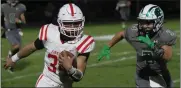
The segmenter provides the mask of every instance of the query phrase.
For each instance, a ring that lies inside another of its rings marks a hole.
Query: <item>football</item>
[[[65,50],[60,53],[62,56],[66,55],[70,57],[71,58],[75,57],[74,56],[71,52]]]
[[[75,60],[73,60],[72,66],[76,68],[77,66],[76,61],[77,60],[73,58],[75,57],[74,56],[71,52],[65,50],[60,53],[62,56],[66,55],[72,59],[73,59]],[[59,70],[65,70],[65,68],[61,65],[59,65]]]

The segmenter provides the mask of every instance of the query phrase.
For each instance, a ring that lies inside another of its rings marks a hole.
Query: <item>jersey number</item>
[[[10,23],[15,23],[15,15],[17,14],[13,13],[10,13],[9,16]]]
[[[175,34],[175,33],[169,30],[166,30],[166,32],[170,34],[172,36],[176,35]]]
[[[56,73],[56,67],[58,60],[56,55],[48,54],[48,58],[51,59],[53,59],[53,61],[54,62],[50,63],[50,67],[48,67],[48,70],[52,72]]]
[[[153,52],[148,50],[142,50],[142,56],[153,56]]]

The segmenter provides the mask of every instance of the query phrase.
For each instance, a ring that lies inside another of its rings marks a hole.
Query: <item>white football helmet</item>
[[[154,23],[153,28],[153,30],[151,31],[156,32],[163,26],[164,18],[164,13],[160,7],[156,5],[150,4],[147,5],[143,8],[142,9],[140,12],[138,17],[137,17],[139,22],[138,23],[139,25],[141,21],[146,21],[153,22]]]
[[[83,33],[84,24],[85,20],[84,16],[80,8],[74,4],[72,3],[68,3],[70,4],[66,4],[60,8],[58,15],[58,17],[57,21],[59,25],[60,29],[60,33],[67,37],[71,38],[75,38],[74,41],[74,42],[79,40]]]

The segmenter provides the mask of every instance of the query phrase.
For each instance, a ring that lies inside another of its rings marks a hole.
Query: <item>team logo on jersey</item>
[[[155,40],[152,42],[157,43],[158,43],[158,40]]]

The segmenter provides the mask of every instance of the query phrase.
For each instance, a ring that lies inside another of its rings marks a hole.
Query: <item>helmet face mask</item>
[[[163,25],[164,18],[164,14],[162,10],[159,6],[151,4],[149,4],[145,6],[140,12],[138,18],[138,29],[141,31],[145,32],[147,34],[151,34],[155,33],[160,30]]]
[[[72,22],[73,21],[69,22],[64,22],[66,21],[60,22],[61,21],[58,22],[61,30],[60,30],[62,34],[68,37],[75,38],[82,33],[83,29],[82,31],[82,27],[83,23],[82,25],[83,22],[82,21],[78,21]]]
[[[57,22],[58,22],[60,28],[60,32],[62,36],[63,35],[67,37],[67,39],[70,39],[70,41],[74,41],[74,42],[79,40],[83,33],[84,24],[85,20],[83,15],[82,12],[79,7],[74,4],[70,3],[71,4],[66,4],[61,8],[60,9],[58,16]]]
[[[138,24],[139,30],[140,30],[145,33],[148,34],[152,31],[153,31],[155,22],[154,20],[138,20]]]

